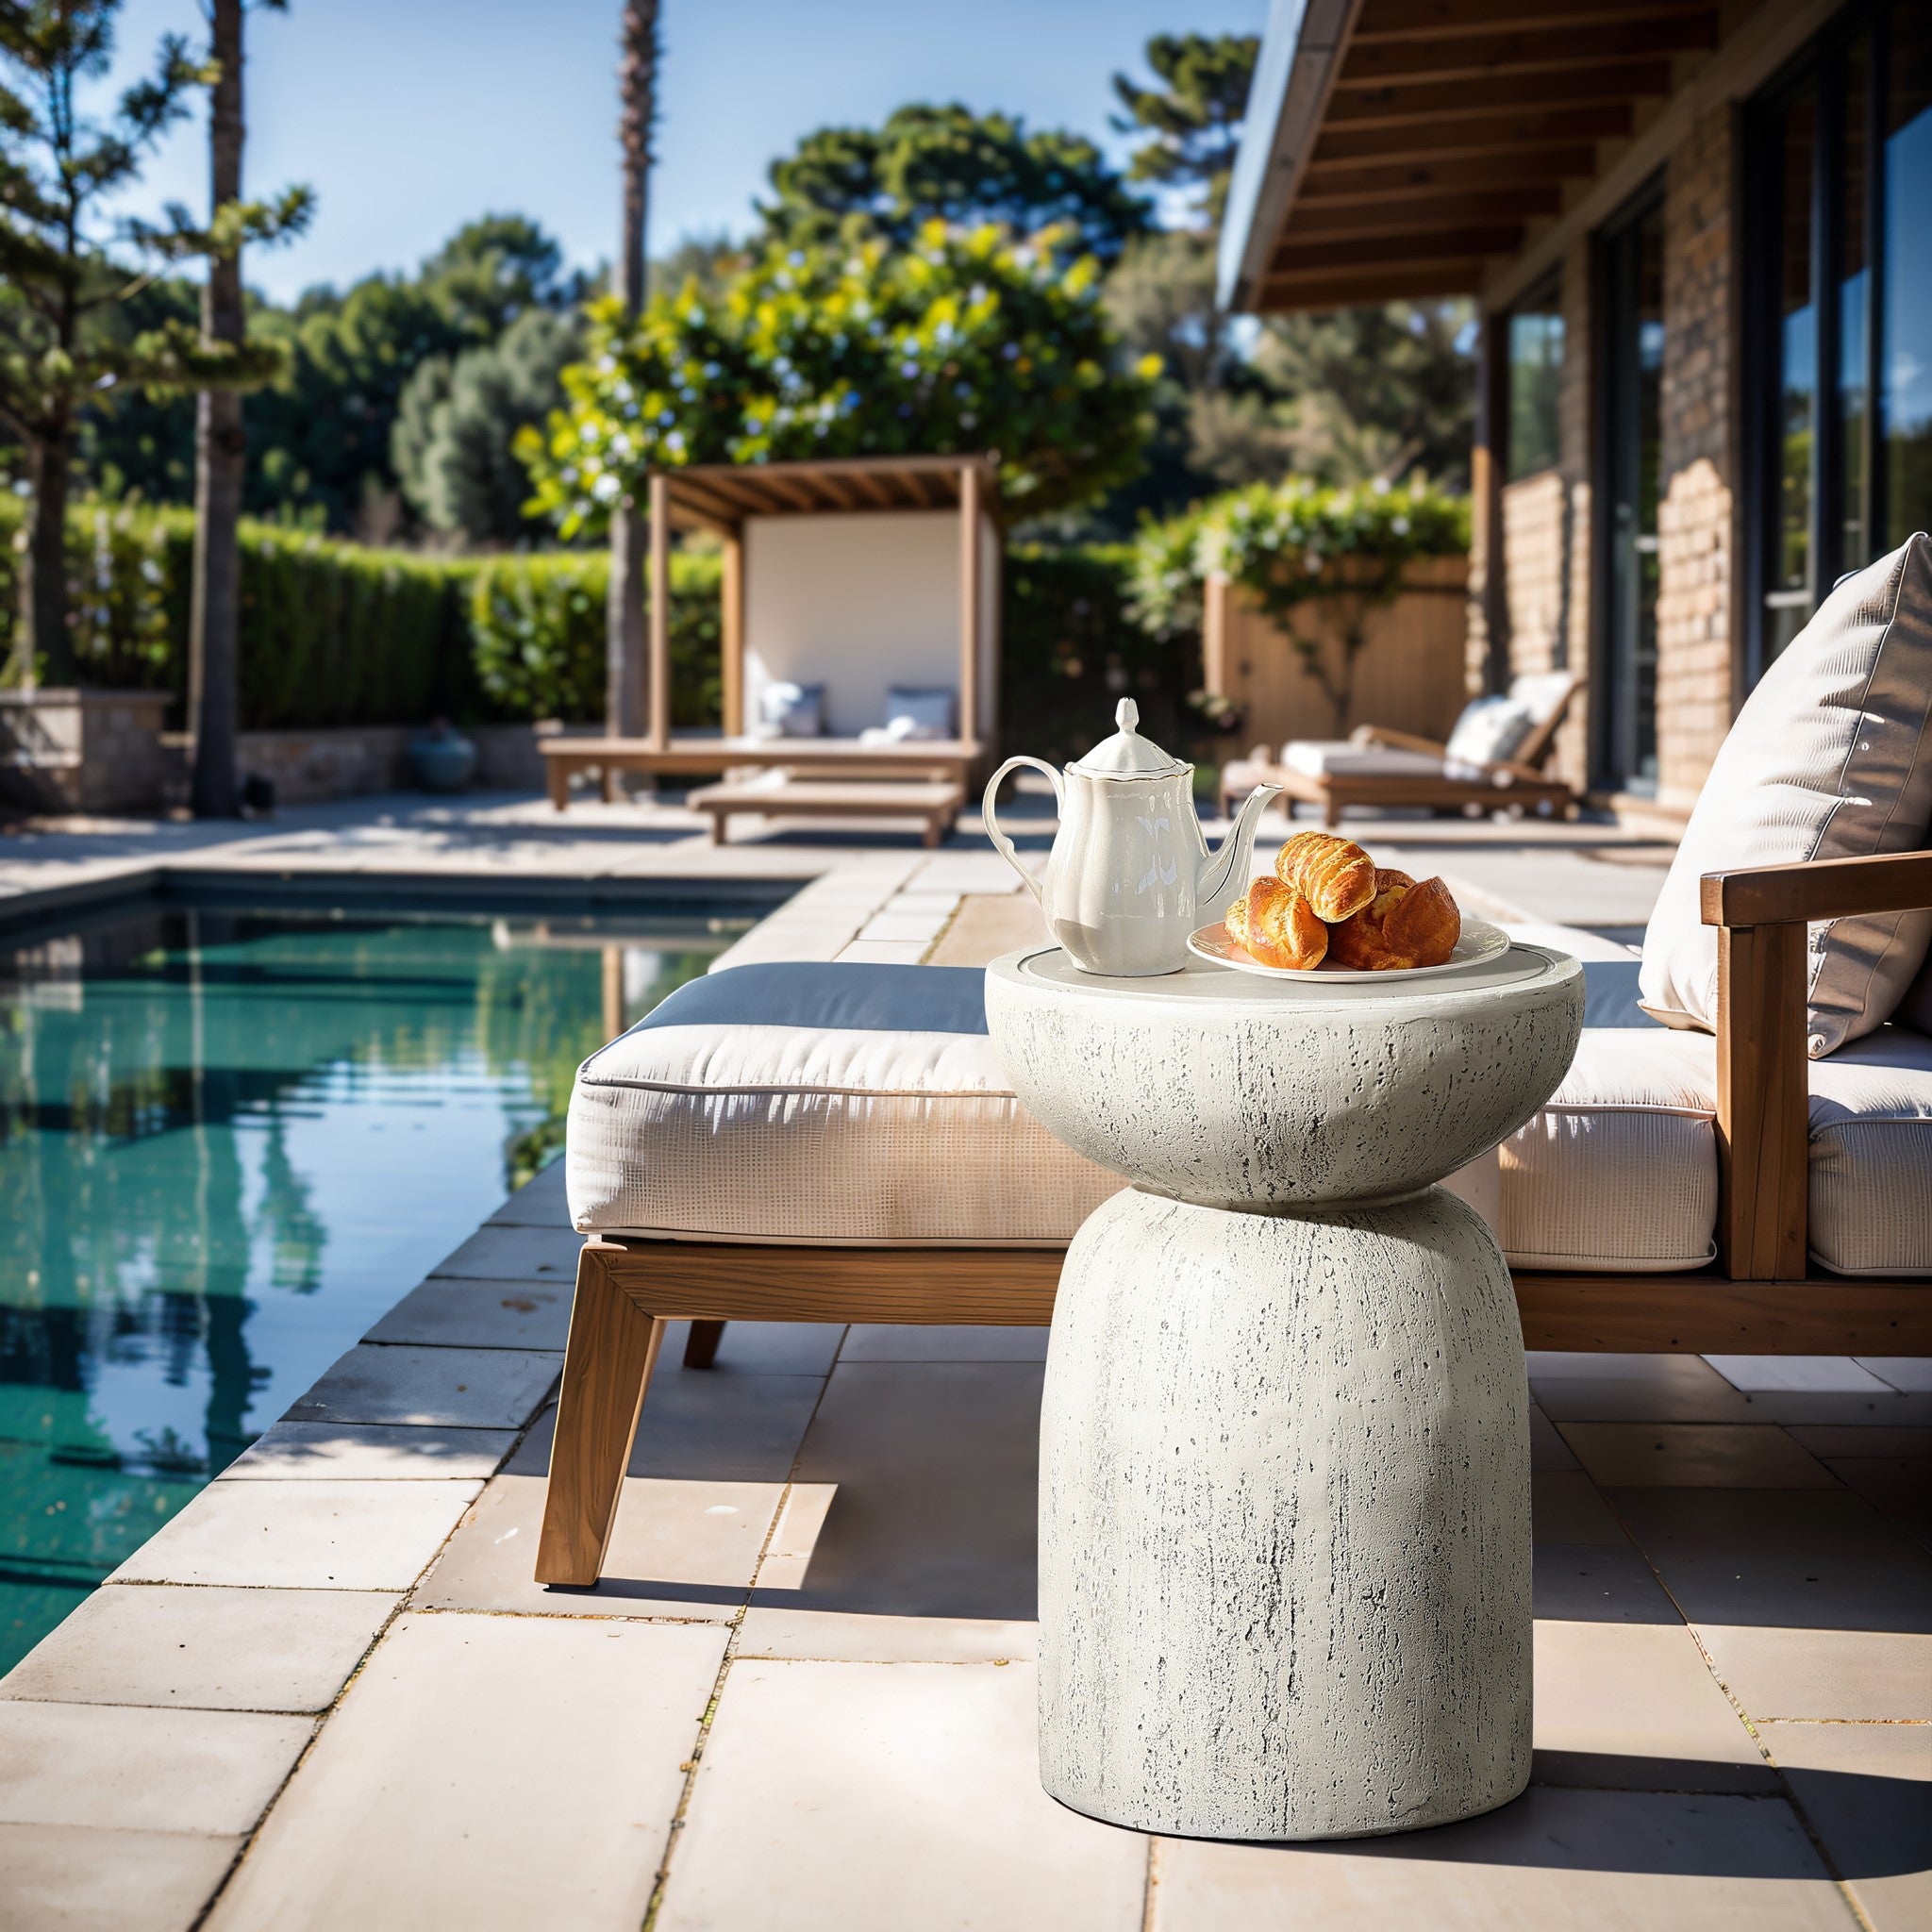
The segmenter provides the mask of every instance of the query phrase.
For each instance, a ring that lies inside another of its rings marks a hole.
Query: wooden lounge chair
[[[861,1196],[950,1218],[946,1239],[748,1234],[722,1241],[693,1231],[647,1239],[592,1233],[581,1253],[536,1576],[548,1584],[586,1586],[597,1581],[644,1392],[669,1321],[691,1320],[685,1363],[708,1367],[728,1320],[1045,1325],[1051,1318],[1065,1238],[1046,1239],[1009,1218],[988,1241],[958,1233],[973,1214],[955,1161],[973,1123],[941,1117],[947,1099],[981,1118],[997,1098],[983,1091],[913,1094],[921,1124],[896,1157],[867,1142],[872,1171],[855,1190],[824,1190],[831,1141],[807,1134],[795,1150],[771,1129],[768,1074],[747,1067],[744,1096],[715,1092],[681,1131],[666,1127],[661,1097],[625,1098],[648,1085],[619,1067],[607,1106],[647,1106],[656,1141],[612,1196],[613,1225],[649,1210],[644,1189],[681,1191],[677,1161],[704,1160],[715,1194],[723,1163],[753,1156],[766,1165],[737,1184],[755,1210],[790,1186],[828,1217]],[[1809,1257],[1810,1175],[1805,957],[1807,921],[1932,905],[1932,851],[1707,874],[1703,882],[1702,921],[1721,929],[1716,1044],[1717,1257],[1708,1267],[1573,1272],[1518,1266],[1511,1271],[1527,1347],[1542,1350],[1912,1355],[1932,1353],[1932,1271],[1876,1278],[1824,1273]],[[1058,1191],[1058,1213],[1076,1223],[1087,1208],[1037,1124],[1009,1122],[1009,1147],[977,1140],[976,1184],[1013,1213]],[[841,1067],[821,1130],[833,1138],[890,1105],[884,1094],[856,1108]],[[936,1163],[924,1195],[909,1164]],[[943,968],[875,970],[939,977]],[[907,1087],[902,1065],[884,1086]],[[612,1160],[604,1145],[589,1164]]]
[[[1374,724],[1359,726],[1347,742],[1298,741],[1283,747],[1278,759],[1263,745],[1224,768],[1220,779],[1224,812],[1259,783],[1276,784],[1291,803],[1318,805],[1328,826],[1337,825],[1344,809],[1549,810],[1565,815],[1577,804],[1574,790],[1544,770],[1580,678],[1556,674],[1536,674],[1518,678],[1509,693],[1529,705],[1535,721],[1511,758],[1464,765],[1451,758],[1449,745]]]

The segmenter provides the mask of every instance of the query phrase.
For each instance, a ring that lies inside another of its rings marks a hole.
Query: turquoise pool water
[[[156,906],[23,943],[0,940],[0,1671],[4,1671],[285,1409],[330,1362],[516,1187],[558,1153],[573,1069],[620,1018],[625,1024],[708,963],[748,918],[452,915]]]

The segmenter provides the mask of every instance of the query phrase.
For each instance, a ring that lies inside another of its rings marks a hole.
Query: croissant
[[[1460,936],[1460,913],[1451,893],[1440,876],[1419,884],[1405,872],[1377,868],[1374,876],[1374,894],[1371,902],[1346,921],[1331,927],[1328,957],[1335,965],[1351,970],[1391,970],[1446,963]]]
[[[1224,920],[1229,935],[1261,964],[1279,968],[1312,969],[1321,963],[1330,945],[1330,932],[1301,891],[1276,878],[1264,875],[1254,878],[1245,896],[1233,902]]]
[[[1367,905],[1374,897],[1376,870],[1371,857],[1356,842],[1326,832],[1310,830],[1295,834],[1281,847],[1275,861],[1276,876],[1307,896],[1318,917],[1331,924],[1345,920]]]

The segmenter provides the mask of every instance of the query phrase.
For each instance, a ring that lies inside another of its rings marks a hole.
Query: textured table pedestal
[[[1482,1219],[1432,1181],[1474,1158],[1531,1115],[1562,1077],[1581,1026],[1581,970],[1565,957],[1521,946],[1484,972],[1389,991],[1377,984],[1270,982],[1204,968],[1157,981],[1099,981],[1073,974],[1058,952],[1010,956],[989,970],[988,1019],[1018,1092],[1058,1136],[1138,1183],[1096,1209],[1070,1245],[1056,1307],[1041,1421],[1040,1750],[1046,1790],[1081,1811],[1149,1831],[1263,1840],[1360,1836],[1440,1824],[1501,1805],[1524,1788],[1531,1757],[1531,1606],[1527,1387],[1507,1267]]]

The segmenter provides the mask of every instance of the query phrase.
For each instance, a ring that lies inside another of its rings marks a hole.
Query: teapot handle
[[[1003,779],[1020,766],[1031,767],[1045,774],[1052,784],[1059,812],[1064,813],[1065,796],[1061,776],[1058,770],[1039,758],[1023,755],[1008,758],[991,777],[983,794],[982,818],[989,837],[995,848],[1018,873],[1044,910],[1043,893],[1040,881],[1019,858],[1011,841],[1001,828],[996,818],[995,794]]]

